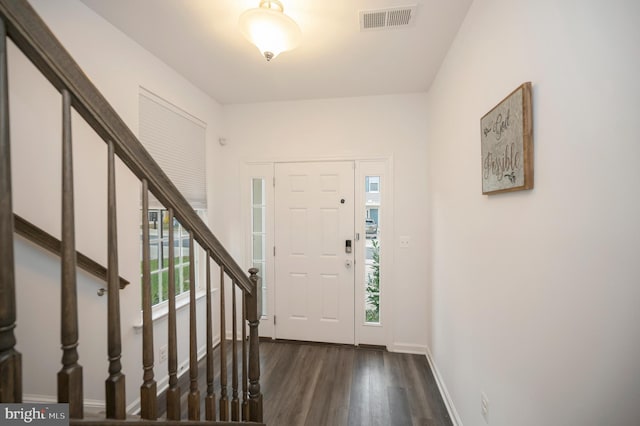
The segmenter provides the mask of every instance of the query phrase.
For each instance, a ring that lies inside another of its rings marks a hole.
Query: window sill
[[[169,313],[168,300],[152,307],[152,322],[155,322],[168,316]],[[190,304],[189,293],[182,293],[176,297],[176,312],[180,311]],[[206,296],[206,292],[205,289],[200,289],[196,291],[196,302]],[[132,326],[137,333],[142,329],[143,325],[142,318],[142,312],[141,314],[140,321]],[[216,293],[219,290],[216,288],[212,288],[212,295]]]

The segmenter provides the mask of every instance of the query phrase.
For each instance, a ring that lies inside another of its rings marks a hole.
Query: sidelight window
[[[259,269],[260,282],[262,286],[262,315],[267,315],[267,285],[266,262],[267,253],[266,252],[266,241],[267,237],[266,226],[266,191],[264,178],[253,178],[251,188],[252,212],[251,221],[252,243],[251,253],[253,267]]]
[[[365,300],[365,323],[380,323],[380,240],[381,182],[380,176],[365,176],[365,238],[364,262],[365,268],[365,290],[364,294]]]

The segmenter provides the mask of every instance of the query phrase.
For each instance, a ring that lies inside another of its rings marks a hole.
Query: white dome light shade
[[[261,0],[260,7],[245,11],[240,17],[239,24],[242,33],[248,40],[255,44],[268,61],[278,56],[281,52],[293,49],[298,45],[301,37],[301,31],[295,21],[283,13],[282,4],[278,1]]]

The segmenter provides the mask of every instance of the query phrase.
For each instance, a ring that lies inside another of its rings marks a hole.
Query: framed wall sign
[[[529,189],[533,189],[533,151],[532,128],[531,83],[527,81],[516,89],[490,111],[481,118],[482,189],[483,194],[490,194]]]

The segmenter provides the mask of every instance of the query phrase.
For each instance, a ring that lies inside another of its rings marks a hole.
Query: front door
[[[275,169],[275,338],[353,344],[354,340],[354,217],[354,162],[339,162],[277,163]]]

